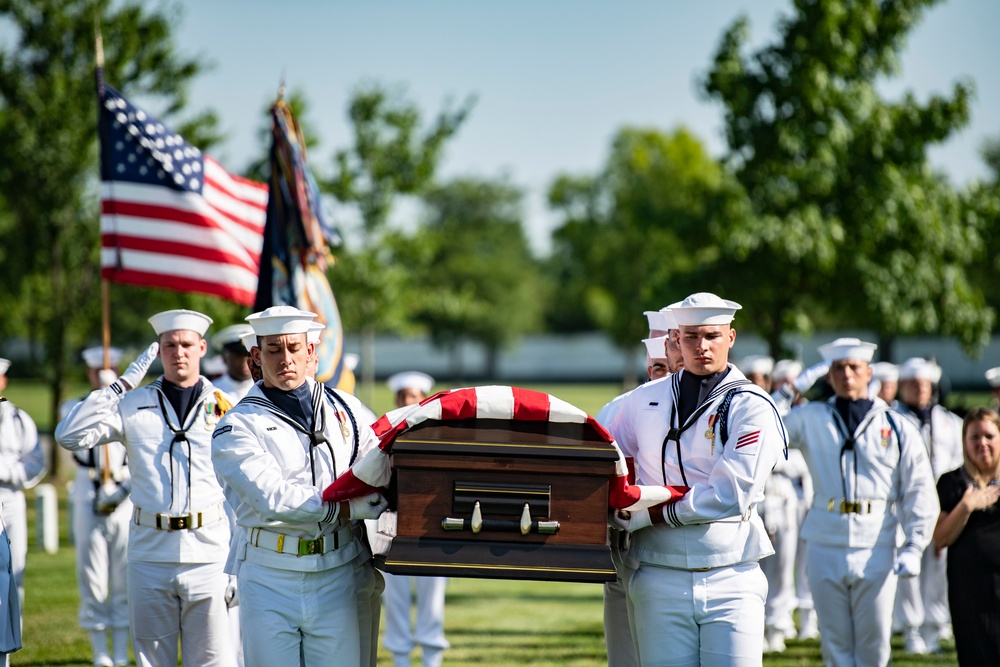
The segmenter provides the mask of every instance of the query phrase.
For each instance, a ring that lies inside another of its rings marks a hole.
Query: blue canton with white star
[[[102,180],[129,182],[162,186],[177,190],[201,194],[204,180],[204,165],[201,151],[185,142],[181,136],[173,132],[158,120],[132,104],[110,86],[105,86],[105,94],[101,109],[106,143],[102,152]]]

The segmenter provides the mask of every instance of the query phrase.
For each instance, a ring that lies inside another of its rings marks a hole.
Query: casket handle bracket
[[[522,513],[519,521],[492,519],[483,519],[481,506],[478,501],[474,504],[471,518],[467,519],[459,517],[446,517],[441,521],[442,529],[448,531],[458,531],[469,530],[474,534],[478,534],[485,528],[489,531],[511,532],[518,531],[525,536],[532,533],[541,534],[556,534],[560,527],[559,521],[536,521],[532,519],[529,503],[524,504]]]

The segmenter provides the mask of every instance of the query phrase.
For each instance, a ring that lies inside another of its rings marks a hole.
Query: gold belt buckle
[[[168,516],[169,530],[181,530],[191,528],[191,514],[178,516]]]
[[[860,513],[861,507],[861,503],[857,502],[849,502],[845,500],[841,500],[841,513]]]
[[[298,546],[298,556],[322,554],[323,553],[324,537],[320,537],[312,540],[299,539]]]

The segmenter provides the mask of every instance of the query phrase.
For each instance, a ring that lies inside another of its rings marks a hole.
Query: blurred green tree
[[[721,218],[716,231],[722,253],[720,264],[725,294],[746,304],[757,327],[778,355],[783,331],[806,333],[823,317],[837,326],[874,329],[883,341],[882,355],[890,355],[893,335],[930,332],[958,338],[970,353],[986,343],[995,314],[985,303],[982,286],[971,283],[966,267],[983,253],[982,220],[975,219],[975,209],[961,205],[959,192],[928,166],[927,150],[967,124],[973,84],[959,81],[948,96],[935,95],[922,104],[910,93],[893,102],[879,97],[878,83],[898,71],[898,56],[908,34],[934,0],[795,0],[793,13],[779,21],[777,41],[746,56],[748,21],[740,18],[725,32],[703,85],[705,94],[723,105],[729,153],[727,163],[750,198],[750,214]]]
[[[62,398],[61,382],[68,369],[68,354],[93,338],[99,318],[97,209],[97,96],[94,82],[95,22],[101,26],[105,47],[105,80],[126,93],[156,102],[163,118],[175,118],[185,105],[187,83],[202,70],[204,58],[177,53],[171,34],[178,17],[177,8],[165,4],[153,10],[142,5],[101,0],[0,0],[0,15],[13,36],[0,47],[0,143],[4,148],[4,160],[0,161],[0,201],[3,205],[0,246],[5,249],[1,270],[3,282],[3,333],[24,335],[43,344],[44,362],[37,360],[53,388],[53,424]],[[193,142],[205,147],[217,138],[214,115],[206,111],[173,126]]]
[[[728,184],[724,171],[692,134],[681,128],[669,134],[650,129],[625,128],[616,133],[606,165],[597,177],[560,175],[549,189],[549,203],[564,219],[554,235],[554,259],[549,264],[562,290],[586,312],[592,322],[620,348],[632,354],[649,332],[644,310],[656,310],[684,297],[692,283],[704,284],[691,279],[713,265],[719,252],[710,236],[711,222]],[[628,357],[624,373],[625,385],[634,384],[634,358]]]
[[[374,334],[397,322],[405,306],[395,297],[402,293],[405,273],[391,268],[387,262],[392,256],[392,248],[385,244],[388,220],[394,204],[402,196],[419,195],[432,185],[447,141],[455,135],[470,113],[474,102],[471,98],[455,108],[449,103],[426,128],[420,109],[401,92],[378,85],[365,85],[354,92],[349,105],[348,116],[353,133],[353,146],[335,152],[333,173],[327,178],[317,177],[321,187],[339,202],[355,209],[360,223],[360,246],[357,250],[341,249],[332,276],[338,296],[345,328],[356,325],[361,331],[364,392],[369,403],[374,380]]]
[[[497,378],[497,357],[500,350],[516,341],[522,334],[538,329],[541,323],[540,274],[523,230],[522,191],[504,179],[461,178],[432,188],[422,197],[426,210],[425,223],[417,233],[416,247],[424,249],[409,284],[414,321],[426,327],[434,344],[451,351],[454,370],[461,376],[461,359],[457,356],[460,343],[467,340],[482,343],[487,351],[487,376]]]

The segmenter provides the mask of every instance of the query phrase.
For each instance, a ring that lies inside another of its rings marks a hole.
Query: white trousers
[[[82,629],[89,631],[101,631],[109,628],[124,629],[129,627],[127,592],[127,546],[132,503],[126,500],[111,515],[101,515],[94,512],[90,503],[73,502],[73,520],[75,541],[77,582],[80,595],[79,623]]]
[[[223,563],[161,563],[130,560],[128,564],[128,593],[130,622],[136,663],[141,667],[176,667],[178,657],[178,639],[184,667],[235,667],[235,662],[228,630],[227,609],[224,598],[229,576],[223,572]]]
[[[920,576],[899,580],[894,611],[894,624],[904,629],[926,627],[936,630],[950,623],[950,615],[948,603],[947,572],[947,549],[943,550],[940,557],[935,557],[933,543],[923,552]]]
[[[799,541],[797,519],[794,513],[794,507],[789,507],[789,521],[773,533],[772,542],[775,553],[759,562],[761,569],[767,579],[768,589],[766,604],[765,621],[766,627],[786,633],[795,632],[793,614],[798,602],[795,579],[797,563],[796,558]]]
[[[361,660],[361,666],[376,667],[381,609],[381,596],[385,588],[385,583],[382,573],[375,569],[370,559],[357,558],[353,564],[355,574]]]
[[[448,578],[440,577],[406,576],[384,573],[385,587],[383,596],[386,622],[385,631],[382,641],[386,649],[395,654],[408,655],[417,646],[441,651],[449,648],[444,631],[445,591]],[[411,586],[415,587],[417,621],[411,630],[411,604],[413,600]]]
[[[357,573],[352,562],[325,571],[311,572],[284,570],[268,567],[248,560],[242,563],[238,578],[245,667],[256,667],[341,665],[350,666],[362,664]]]
[[[627,551],[622,545],[628,538],[628,534],[612,528],[609,533],[613,561],[616,569],[616,580],[604,584],[603,590],[604,608],[604,633],[609,667],[638,667],[639,660],[629,619],[629,607],[626,590],[627,580],[633,572],[624,562]]]
[[[890,660],[891,617],[897,579],[892,573],[895,548],[888,546],[866,549],[830,546],[809,542],[807,549],[809,583],[812,592],[821,635],[821,645],[824,662],[828,667],[884,667]]]
[[[764,627],[764,608],[767,591],[767,582],[757,563],[746,563],[699,572],[659,567],[643,563],[626,582],[640,662],[643,667],[678,667],[682,666],[731,667],[759,667],[762,663]]]
[[[24,493],[20,491],[10,491],[4,496],[1,516],[6,529],[7,536],[10,542],[11,564],[14,578],[18,591],[19,600],[22,617],[24,613],[25,594],[24,589],[24,574],[26,562],[28,535],[27,536],[26,503]]]

